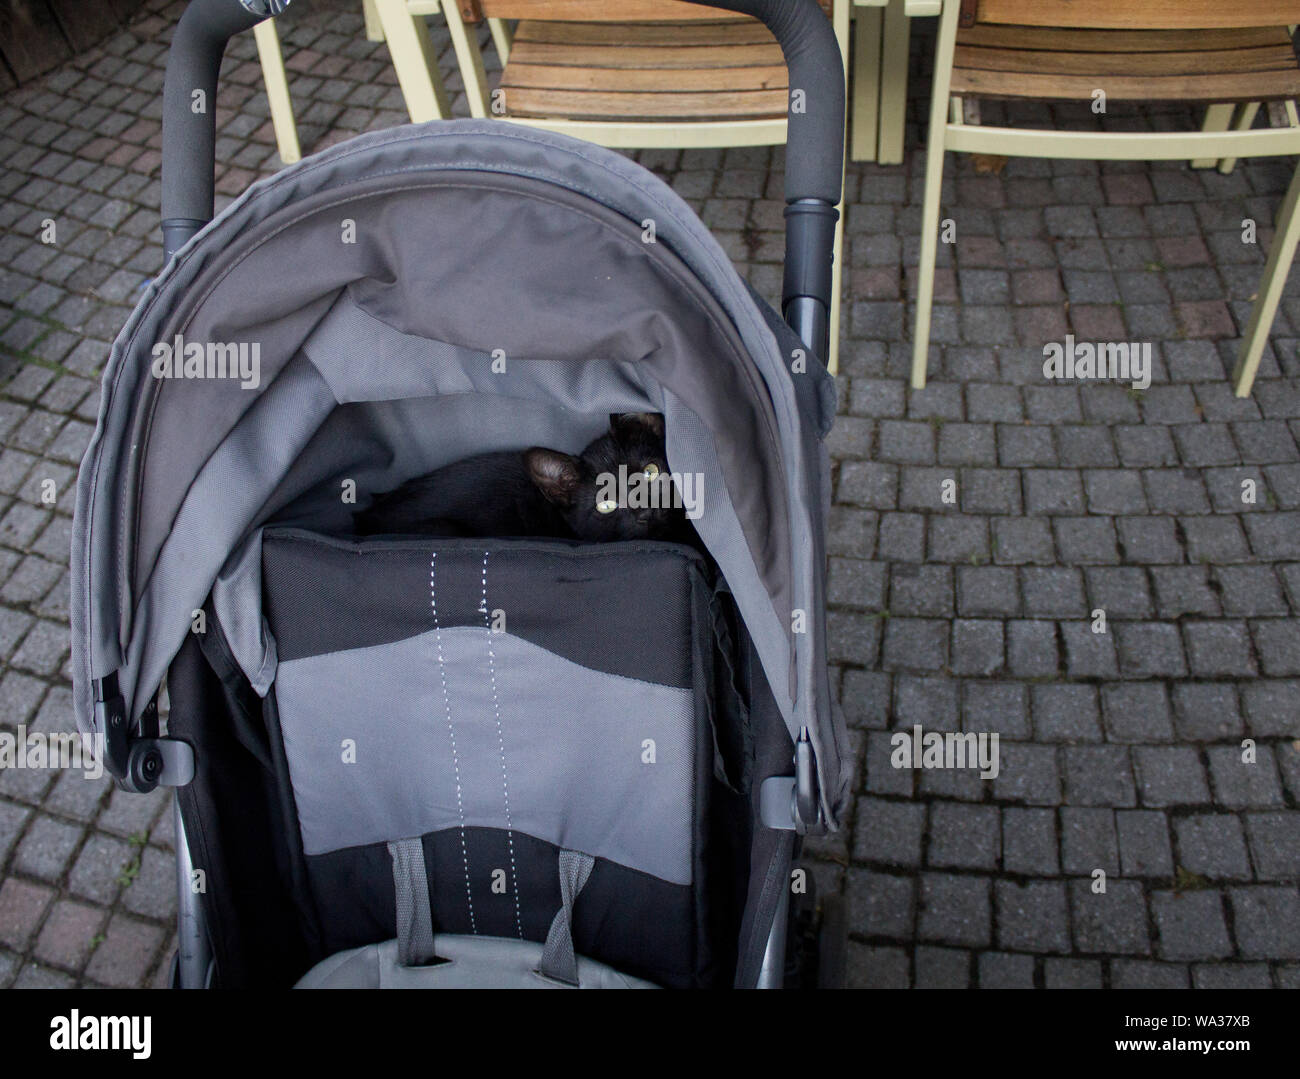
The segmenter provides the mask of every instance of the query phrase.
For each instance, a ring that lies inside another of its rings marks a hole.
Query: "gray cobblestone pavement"
[[[941,246],[929,388],[906,388],[924,154],[913,123],[904,167],[849,167],[847,281],[830,568],[830,658],[862,764],[860,791],[848,830],[810,845],[822,889],[844,889],[851,908],[850,981],[861,986],[1238,987],[1300,986],[1300,360],[1300,280],[1289,286],[1251,399],[1234,399],[1227,379],[1292,163],[1287,158],[1242,163],[1229,175],[1169,165],[1012,161],[988,175],[950,157],[943,212],[956,222],[958,243]],[[158,184],[162,67],[176,6],[160,4],[127,31],[0,101],[0,728],[71,729],[67,629],[70,490],[97,409],[99,369],[142,283],[159,269]],[[171,813],[162,796],[127,796],[76,775],[0,769],[0,986],[160,985],[175,943]],[[364,40],[358,4],[292,11],[280,23],[305,150],[406,119],[385,46]],[[647,151],[638,156],[686,195],[760,292],[780,292],[781,151]],[[279,166],[251,37],[232,45],[219,95],[218,188],[223,201]],[[1042,375],[1043,345],[1070,333],[1080,340],[1151,340],[1155,357],[1151,388],[1047,382]],[[937,730],[999,733],[1000,774],[892,768],[890,733],[917,725]],[[1137,129],[1195,122],[1190,114],[1117,110],[1111,121]],[[1260,244],[1242,243],[1242,220],[1259,222]],[[444,73],[455,66],[434,20]],[[47,218],[56,224],[57,243],[39,242]],[[914,76],[930,42],[917,35]]]

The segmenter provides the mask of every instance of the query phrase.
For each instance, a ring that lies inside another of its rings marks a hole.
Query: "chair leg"
[[[1250,393],[1262,354],[1300,238],[1300,216],[1297,212],[1297,204],[1300,200],[1300,166],[1298,166],[1278,213],[1274,238],[1266,262],[1257,300],[1244,335],[1237,365],[1233,373],[1234,390],[1238,397],[1247,397]]]
[[[488,21],[490,30],[502,68],[507,63],[513,42],[513,33],[509,23],[505,19],[497,18],[489,18]]]
[[[833,374],[838,372],[842,294],[845,210],[847,200],[844,195],[846,175],[848,146],[842,143],[841,168],[841,198],[837,207],[837,220],[833,239],[830,307],[828,313],[828,344],[826,360],[828,370]],[[832,23],[840,54],[845,81],[846,103],[849,84],[851,42],[851,12],[849,3],[841,1],[834,4]]]
[[[450,117],[450,103],[437,66],[437,62],[423,17],[412,15],[407,9],[405,0],[373,0],[391,56],[411,121],[415,123]]]
[[[829,330],[828,353],[826,360],[828,370],[833,374],[838,373],[838,356],[840,344],[840,328],[842,305],[845,201],[841,201],[834,239],[831,290],[831,302],[829,314]]]
[[[906,89],[910,32],[910,17],[906,14],[903,0],[891,0],[884,12],[883,42],[880,69],[880,100],[879,145],[876,161],[880,164],[900,164],[904,159],[904,143],[907,93]]]
[[[880,106],[881,10],[875,7],[859,7],[854,16],[854,25],[850,158],[855,161],[873,161],[877,156]]]
[[[1236,107],[1234,104],[1215,104],[1207,107],[1204,121],[1201,130],[1205,132],[1221,132],[1229,130],[1232,124],[1233,115]],[[1213,167],[1217,164],[1217,160],[1212,158],[1199,158],[1190,160],[1190,167],[1195,168],[1208,168]]]
[[[917,280],[917,310],[914,334],[911,385],[918,390],[926,385],[928,351],[933,301],[944,156],[943,138],[945,127],[942,103],[933,112],[928,143]]]
[[[1242,104],[1233,125],[1234,130],[1243,131],[1250,130],[1261,107],[1259,101]],[[1227,175],[1235,169],[1237,158],[1225,158],[1219,162],[1218,168],[1221,173]]]
[[[472,117],[479,119],[488,118],[488,89],[487,78],[478,41],[478,30],[476,26],[466,27],[455,0],[444,0],[442,6],[460,71]]]
[[[384,40],[382,25],[374,6],[374,0],[362,0],[363,11],[365,26],[366,39],[373,42],[379,42]]]
[[[946,134],[950,107],[951,75],[959,15],[963,5],[945,3],[942,10],[936,47],[927,138],[926,163],[917,281],[917,313],[914,327],[911,386],[919,390],[925,386],[932,310]]]
[[[268,19],[254,26],[254,35],[267,93],[280,158],[285,165],[301,160],[301,153],[278,35],[273,20]]]

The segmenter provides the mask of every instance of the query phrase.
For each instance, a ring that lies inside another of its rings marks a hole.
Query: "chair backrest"
[[[743,20],[751,17],[726,10],[673,0],[618,0],[612,4],[609,0],[480,0],[479,5],[484,15],[491,18],[597,22],[640,22],[697,20],[702,21]],[[819,0],[829,19],[834,0]]]
[[[961,25],[968,26],[980,23],[1048,27],[1135,30],[1181,30],[1242,28],[1286,25],[1300,22],[1300,2],[1294,0],[1129,0],[961,0]]]

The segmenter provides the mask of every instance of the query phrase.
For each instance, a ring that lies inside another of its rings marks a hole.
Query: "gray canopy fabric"
[[[115,672],[132,717],[143,711],[223,567],[247,563],[247,546],[265,521],[346,531],[352,507],[339,496],[352,483],[359,499],[469,453],[536,443],[576,451],[600,430],[605,412],[649,410],[665,413],[670,470],[701,476],[702,514],[693,522],[731,586],[791,735],[807,728],[818,760],[824,810],[835,823],[851,782],[851,756],[825,668],[823,564],[829,470],[821,440],[834,416],[834,382],[812,356],[790,372],[799,341],[745,286],[718,245],[684,202],[654,176],[620,155],[567,137],[497,122],[455,121],[397,128],[343,143],[253,186],[184,248],[146,293],[114,345],[105,371],[98,427],[81,466],[73,533],[72,612],[76,712],[83,731],[92,726],[94,680]],[[207,377],[168,377],[167,350],[186,357],[186,343],[205,352]],[[259,360],[234,378],[212,367],[212,359],[232,360]]]

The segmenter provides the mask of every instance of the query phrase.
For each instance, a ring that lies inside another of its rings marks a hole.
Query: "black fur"
[[[620,505],[608,514],[597,511],[598,482],[603,473],[617,476],[621,464],[632,475],[651,463],[667,476],[663,418],[657,413],[611,415],[610,431],[590,443],[578,457],[539,447],[483,454],[463,459],[376,497],[369,507],[354,514],[355,531],[362,535],[410,533],[461,536],[547,536],[604,542],[639,539],[686,539],[687,525],[681,508],[635,509]]]

